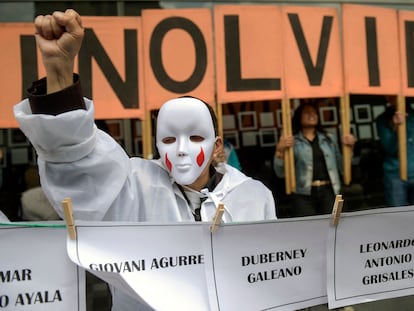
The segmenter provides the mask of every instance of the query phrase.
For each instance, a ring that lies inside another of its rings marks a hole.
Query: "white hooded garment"
[[[97,129],[94,123],[94,110],[93,103],[85,98],[86,110],[76,110],[56,115],[32,114],[28,99],[24,100],[14,107],[14,113],[20,127],[37,151],[39,171],[42,187],[46,195],[60,216],[63,217],[61,203],[64,198],[71,198],[73,205],[73,214],[75,219],[97,221],[147,221],[163,223],[194,221],[194,217],[185,197],[158,160],[148,160],[140,158],[130,158],[116,141],[104,132]],[[219,171],[225,175],[201,206],[202,221],[211,221],[214,215],[217,201],[223,202],[225,206],[223,221],[228,222],[254,221],[276,219],[275,205],[272,193],[260,182],[246,176],[238,170],[224,164]],[[113,310],[144,310],[137,307],[138,304],[118,291],[113,296],[114,303]]]

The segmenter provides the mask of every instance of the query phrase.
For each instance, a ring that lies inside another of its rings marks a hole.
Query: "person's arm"
[[[274,170],[277,176],[281,178],[285,177],[284,166],[284,154],[287,149],[293,147],[294,143],[294,136],[289,135],[289,136],[284,135],[282,134],[279,139],[278,143],[276,147],[273,164]]]
[[[46,73],[46,77],[38,81],[34,82],[28,90],[28,97],[32,113],[37,114],[48,114],[55,115],[72,110],[79,109],[86,109],[79,81],[79,77],[73,74],[74,60],[79,51],[83,40],[84,32],[79,14],[71,8],[63,12],[55,12],[51,15],[40,15],[36,17],[34,22],[36,42],[41,52],[42,58]]]
[[[47,78],[46,78],[33,82],[31,86],[27,91],[28,98],[30,105],[32,114],[42,114],[57,115],[66,112],[78,109],[87,109],[83,98],[82,91],[78,75],[73,74],[73,83],[69,86],[63,89],[47,95]]]
[[[333,152],[335,157],[335,161],[339,175],[343,176],[344,169],[343,168],[342,154],[340,150],[339,145],[335,136],[330,133],[327,133],[328,136],[330,141],[331,141],[331,145],[333,149]],[[341,138],[344,139],[344,138],[345,137]]]
[[[72,9],[69,9],[64,12],[55,12],[51,15],[40,15],[36,17],[34,22],[35,26],[35,34],[36,42],[41,52],[43,63],[46,71],[47,79],[47,95],[65,89],[73,84],[73,76],[74,60],[80,49],[83,40],[84,32],[80,15]]]
[[[35,82],[29,90],[29,98],[14,106],[14,114],[20,127],[36,150],[42,187],[50,202],[62,218],[61,201],[68,196],[72,199],[75,219],[100,220],[108,218],[121,219],[120,214],[130,212],[133,205],[137,211],[137,198],[130,195],[133,181],[127,183],[130,171],[130,163],[129,158],[119,144],[108,135],[96,128],[94,121],[94,107],[92,101],[83,98],[78,77],[73,74],[73,62],[82,42],[83,32],[79,16],[74,10],[68,10],[64,13],[56,12],[48,16],[40,16],[35,19],[37,43],[41,52],[47,75],[44,79]]]
[[[78,75],[73,73],[74,60],[80,49],[84,33],[80,16],[76,11],[69,9],[64,12],[55,12],[51,15],[39,15],[34,20],[36,42],[41,54],[46,73],[46,77],[33,83],[28,90],[28,98],[14,107],[14,114],[22,130],[36,149],[39,157],[46,161],[59,162],[74,161],[84,156],[93,149],[95,140],[94,116],[92,103],[88,101],[88,110],[83,97]],[[70,118],[63,116],[63,112],[81,111],[85,113],[72,114]],[[57,117],[50,119],[49,115]]]
[[[28,97],[32,113],[37,114],[48,114],[55,115],[72,110],[79,109],[86,109],[79,81],[79,77],[73,74],[74,60],[80,49],[83,40],[84,32],[79,14],[71,8],[63,12],[55,12],[51,15],[40,15],[36,17],[34,22],[36,42],[41,52],[42,58],[46,73],[46,77],[38,81],[34,82],[28,91]]]

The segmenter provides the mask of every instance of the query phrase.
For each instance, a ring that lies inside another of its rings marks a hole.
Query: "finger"
[[[49,15],[44,15],[46,16],[40,15],[35,18],[35,33],[46,39],[52,39],[52,32],[50,22],[51,16]]]
[[[55,18],[51,18],[51,25],[53,37],[56,39],[60,38],[65,31],[65,28],[59,25],[56,20]]]
[[[77,14],[75,14],[75,18],[80,27],[84,28],[83,27],[81,17],[78,13],[74,12]]]
[[[46,15],[42,20],[41,26],[42,32],[42,36],[46,39],[50,40],[53,39],[53,33],[51,23],[52,18],[50,15]]]
[[[34,21],[35,31],[36,34],[42,35],[42,31],[41,24],[42,26],[42,21],[44,17],[43,15],[40,15],[36,17]]]
[[[80,15],[75,11],[73,9],[69,9],[64,12],[66,13],[60,12],[54,12],[53,15],[56,19],[59,25],[66,28],[66,31],[70,33],[74,33],[78,32],[83,29]]]

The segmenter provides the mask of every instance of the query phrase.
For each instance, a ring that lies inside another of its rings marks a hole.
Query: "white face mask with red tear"
[[[208,109],[204,103],[196,98],[186,97],[168,100],[160,109],[157,119],[157,128],[156,141],[157,147],[164,165],[177,183],[181,185],[190,185],[196,181],[208,164],[213,152],[216,139],[212,118]]]

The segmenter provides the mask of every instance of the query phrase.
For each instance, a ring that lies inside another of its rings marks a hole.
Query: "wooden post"
[[[286,194],[290,194],[294,191],[296,187],[295,180],[295,172],[293,154],[293,148],[289,148],[284,151],[284,162],[285,178],[285,182]],[[291,116],[290,110],[291,112],[290,105],[290,100],[285,98],[282,101],[282,115],[283,131],[283,135],[292,135],[291,121],[290,114]]]
[[[341,119],[342,135],[350,135],[350,119],[349,115],[350,107],[349,93],[341,97],[340,104],[340,111]],[[351,147],[342,144],[343,165],[344,179],[344,184],[349,185],[351,181],[351,163],[352,151]]]
[[[143,157],[147,159],[152,157],[153,153],[152,146],[152,125],[151,112],[150,110],[145,112],[146,115],[144,120],[142,120],[141,125],[143,136]]]
[[[295,169],[294,151],[294,147],[292,147],[288,149],[289,166],[290,174],[290,187],[292,192],[295,192],[296,188]],[[289,136],[293,135],[292,128],[291,108],[291,104],[290,100],[287,100],[287,106],[286,104],[287,112],[286,110],[287,120],[287,126]]]
[[[405,97],[400,94],[397,98],[397,109],[404,117],[404,122],[398,126],[397,130],[398,140],[399,165],[400,169],[400,178],[406,182],[408,177],[407,174],[407,162],[406,129],[406,112]]]
[[[222,136],[224,140],[223,133],[223,126],[222,109],[222,104],[216,102],[216,114],[218,125],[218,135]]]

